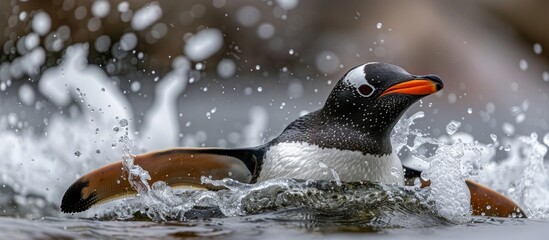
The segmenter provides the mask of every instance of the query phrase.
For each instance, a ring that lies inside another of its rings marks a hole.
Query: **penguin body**
[[[405,179],[402,162],[392,153],[390,134],[394,126],[408,107],[421,98],[443,89],[442,79],[434,75],[412,75],[396,65],[381,63],[367,63],[356,67],[347,72],[335,86],[322,108],[301,117],[289,124],[278,137],[260,147],[233,149],[207,148],[176,148],[134,156],[134,163],[148,171],[151,177],[150,182],[163,181],[172,186],[213,189],[212,186],[202,185],[200,178],[207,175],[213,179],[231,178],[241,182],[252,183],[277,178],[291,178],[324,180],[338,178],[345,182],[368,181],[402,185]],[[121,162],[115,162],[84,175],[69,187],[62,200],[61,210],[68,213],[84,211],[93,205],[126,195],[135,193],[128,182]],[[509,199],[471,181],[467,181],[470,190],[482,197],[470,203],[475,203],[474,209],[483,209],[487,197],[494,210],[499,202],[510,211],[494,212],[494,216],[507,216],[520,208]],[[417,177],[424,169],[415,164],[405,165],[406,177]]]
[[[384,155],[377,155],[365,154],[359,151],[344,150],[331,148],[321,148],[318,146],[304,142],[284,142],[271,147],[266,153],[263,161],[262,168],[258,175],[257,181],[259,182],[270,179],[279,178],[313,179],[322,180],[330,180],[336,177],[345,182],[350,182],[369,181],[403,185],[403,180],[402,165],[399,159],[390,154]]]
[[[307,179],[332,179],[332,169],[342,181],[369,181],[402,185],[404,181],[402,165],[397,157],[393,155],[389,137],[391,130],[405,110],[413,103],[422,97],[435,92],[442,88],[442,81],[435,75],[415,76],[394,65],[379,63],[370,63],[357,66],[346,73],[334,88],[323,108],[295,120],[276,138],[267,144],[263,162],[257,180],[262,180],[281,177]],[[390,95],[385,95],[389,88],[412,81],[420,81],[418,85],[403,86],[400,91]],[[404,89],[419,88],[404,93]]]

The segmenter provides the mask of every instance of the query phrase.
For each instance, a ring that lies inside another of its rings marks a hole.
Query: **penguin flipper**
[[[234,149],[210,148],[174,148],[161,151],[146,153],[134,157],[134,163],[149,172],[151,178],[148,182],[164,181],[170,186],[200,189],[211,189],[211,186],[201,184],[201,177],[206,176],[216,180],[226,178],[230,178],[247,183],[251,182],[261,157],[261,150],[256,148]],[[96,204],[109,201],[136,193],[127,180],[128,173],[123,170],[122,161],[106,165],[89,173],[76,180],[66,191],[61,203],[61,210],[66,213],[72,213],[84,211]]]
[[[465,181],[470,191],[471,197],[471,208],[473,212],[473,215],[481,216],[504,217],[510,217],[527,218],[527,216],[523,210],[514,202],[510,199],[498,192],[474,181],[468,179]]]
[[[479,216],[504,217],[516,217],[525,218],[527,217],[523,210],[517,204],[507,197],[486,186],[473,181],[468,178],[465,182],[470,192],[471,198],[470,202],[473,215]],[[416,177],[420,177],[421,172],[427,170],[428,166],[428,163],[418,159],[408,160],[410,159],[401,162],[405,170],[405,177],[407,182],[413,182]],[[421,188],[430,186],[431,182],[429,181],[425,181],[420,178],[421,182]]]

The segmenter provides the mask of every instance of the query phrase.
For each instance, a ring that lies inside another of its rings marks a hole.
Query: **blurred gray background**
[[[58,108],[36,90],[36,101],[40,106],[23,104],[17,94],[23,83],[36,89],[42,71],[58,64],[64,50],[73,43],[86,42],[90,44],[89,63],[102,67],[131,101],[138,127],[145,111],[151,106],[154,93],[155,77],[162,76],[170,70],[171,57],[183,54],[186,35],[205,28],[217,28],[224,33],[224,47],[210,58],[201,62],[204,70],[191,72],[201,80],[189,85],[184,94],[179,97],[181,136],[207,135],[197,144],[207,146],[232,146],[247,145],[230,133],[240,131],[250,120],[250,108],[260,106],[268,111],[268,126],[260,141],[265,141],[275,136],[290,122],[306,111],[312,111],[320,107],[336,81],[351,67],[367,62],[376,61],[394,63],[416,74],[437,74],[445,80],[445,88],[442,93],[427,97],[407,112],[426,111],[426,119],[420,122],[421,128],[436,136],[445,134],[444,128],[451,119],[463,122],[460,130],[471,133],[481,142],[491,142],[489,134],[506,135],[529,134],[536,130],[542,137],[548,130],[547,91],[549,87],[549,28],[549,1],[537,0],[498,1],[494,0],[470,1],[326,1],[311,0],[291,1],[235,1],[231,0],[179,1],[157,1],[163,10],[162,17],[151,26],[141,31],[133,30],[120,9],[121,1],[110,1],[110,13],[102,19],[96,19],[92,13],[92,1],[59,0],[43,1],[25,1],[7,0],[0,2],[0,64],[8,63],[24,54],[17,50],[18,38],[31,32],[30,19],[40,11],[47,12],[51,18],[51,29],[70,28],[70,36],[62,41],[62,47],[53,49],[47,45],[54,36],[40,36],[40,42],[46,49],[46,62],[37,73],[29,74],[4,74],[0,80],[6,87],[0,91],[0,117],[15,113],[23,124],[14,126],[4,123],[5,127],[17,131],[22,128],[30,128],[39,133],[43,126],[43,119],[68,112]],[[134,32],[138,38],[136,53],[99,52],[93,47],[99,36],[108,36],[113,44],[126,32]],[[231,59],[236,65],[236,73],[227,78],[218,75],[217,66],[222,59]],[[135,11],[152,1],[129,1],[129,9]],[[131,91],[132,81],[140,81],[140,91]],[[106,68],[114,58],[116,62],[110,70]],[[144,59],[135,57],[144,52]],[[215,108],[209,119],[206,114]]]

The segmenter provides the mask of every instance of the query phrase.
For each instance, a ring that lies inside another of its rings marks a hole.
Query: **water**
[[[97,19],[106,17],[114,9],[121,13],[120,19],[132,25],[118,40],[100,35],[92,46],[99,52],[110,52],[114,57],[102,67],[88,61],[91,46],[82,42],[64,46],[71,31],[66,25],[52,30],[52,17],[45,12],[37,12],[30,21],[31,32],[21,37],[16,47],[21,56],[0,66],[0,91],[15,94],[23,109],[38,112],[36,117],[29,117],[25,111],[0,112],[0,155],[5,159],[0,164],[0,236],[7,239],[97,239],[172,239],[194,237],[218,237],[226,239],[278,239],[282,238],[311,239],[323,238],[330,239],[374,237],[379,238],[422,239],[461,238],[469,236],[505,239],[537,237],[549,234],[549,174],[545,158],[549,141],[549,133],[536,132],[521,137],[518,130],[527,117],[528,101],[511,109],[512,120],[501,124],[505,135],[490,134],[489,138],[461,132],[470,122],[463,118],[450,121],[442,135],[436,138],[430,134],[431,130],[418,127],[418,123],[429,122],[430,112],[411,112],[398,123],[392,135],[393,149],[404,160],[413,161],[428,169],[420,177],[433,180],[431,187],[420,189],[419,185],[404,187],[363,182],[347,183],[339,181],[339,173],[326,167],[326,172],[335,178],[331,181],[277,179],[255,184],[244,184],[227,179],[214,181],[203,176],[202,182],[222,187],[220,191],[185,191],[170,188],[161,182],[150,183],[148,173],[133,163],[133,154],[176,146],[201,146],[211,136],[196,126],[203,123],[187,121],[184,126],[195,128],[197,132],[182,134],[179,118],[196,113],[179,109],[178,99],[203,76],[207,61],[228,44],[221,30],[209,27],[184,35],[184,54],[169,56],[171,63],[169,72],[160,76],[151,71],[155,84],[146,83],[149,79],[133,79],[130,90],[139,95],[150,85],[154,88],[150,106],[141,111],[120,88],[113,76],[119,66],[115,60],[134,55],[136,60],[143,58],[144,53],[134,51],[139,44],[136,32],[151,28],[151,38],[162,38],[168,27],[158,21],[165,12],[157,2],[146,4],[132,13],[126,1],[115,6],[106,1],[95,1],[90,12]],[[59,203],[68,185],[87,171],[121,159],[138,195],[96,207],[86,212],[73,215],[60,213]],[[269,121],[276,116],[264,106],[271,105],[281,111],[292,111],[292,100],[307,95],[305,81],[295,78],[276,92],[269,87],[278,85],[265,83],[244,88],[243,95],[260,94],[271,102],[250,106],[246,122],[222,132],[217,146],[252,146],[264,143],[267,135],[274,135],[281,129],[269,130]],[[468,191],[464,181],[468,177],[487,185],[515,200],[525,211],[530,219],[506,219],[471,216]],[[242,26],[253,27],[260,39],[271,39],[279,31],[272,23],[261,22],[262,14],[255,6],[245,5],[235,11],[236,19]],[[328,49],[314,54],[315,66],[322,75],[342,71],[344,59]],[[230,99],[199,113],[208,127],[225,121],[223,111],[233,111]],[[228,80],[239,75],[239,62],[228,55],[218,62],[215,69],[220,77]],[[295,0],[276,1],[282,11],[276,14],[284,21],[287,13],[300,3]],[[14,85],[12,80],[25,74],[36,76],[37,88],[28,83]],[[57,52],[65,49],[58,64],[45,66],[47,52]],[[233,91],[220,81],[221,93],[240,94]],[[286,92],[290,99],[276,98],[268,93]],[[251,71],[266,71],[267,65],[253,64]],[[519,60],[519,71],[528,71],[528,61]],[[90,31],[101,26],[90,20],[87,25]],[[199,90],[204,95],[216,86],[208,85]],[[292,48],[285,48],[292,57],[300,55]],[[214,1],[213,6],[223,7],[226,1]],[[457,102],[457,95],[451,92],[447,98]],[[533,52],[541,54],[541,45],[536,44]],[[27,19],[26,13],[20,13],[19,20]],[[46,38],[44,47],[39,44],[42,36]],[[547,81],[549,74],[543,72],[542,80]],[[230,43],[233,50],[239,52],[238,46]],[[45,108],[48,116],[38,116]],[[295,71],[284,66],[282,72]],[[380,21],[375,28],[384,29]],[[465,115],[473,114],[470,107]],[[77,19],[81,12],[75,9]]]
[[[485,220],[479,219],[472,223],[461,225],[439,225],[428,228],[402,229],[400,228],[375,231],[371,229],[333,224],[329,224],[333,227],[325,227],[322,223],[310,221],[304,223],[278,219],[271,214],[258,215],[260,216],[219,218],[204,220],[191,220],[184,222],[172,221],[159,224],[145,221],[99,221],[91,219],[75,219],[68,221],[63,218],[54,218],[50,217],[32,221],[17,219],[0,218],[0,229],[5,237],[11,239],[26,239],[30,238],[45,239],[128,239],[180,239],[192,237],[215,237],[223,239],[278,239],[285,238],[314,239],[322,238],[327,239],[357,239],[367,237],[374,237],[380,239],[460,239],[465,232],[480,238],[493,238],[496,230],[498,239],[516,239],[521,237],[538,236],[544,233],[543,228],[547,226],[547,222],[533,221]]]
[[[337,181],[310,181],[287,179],[277,179],[251,185],[241,183],[227,179],[214,181],[204,177],[203,182],[227,188],[220,191],[183,191],[171,189],[160,182],[151,185],[146,181],[139,181],[148,177],[140,168],[134,168],[130,171],[138,183],[139,196],[98,207],[87,213],[74,216],[61,214],[57,204],[66,184],[73,179],[64,180],[63,184],[52,185],[46,192],[42,187],[49,185],[37,183],[60,181],[52,179],[32,179],[32,171],[44,171],[44,164],[18,174],[3,188],[1,206],[6,217],[0,218],[0,225],[5,237],[26,238],[32,237],[71,238],[116,238],[159,239],[195,236],[215,236],[241,239],[262,237],[267,238],[291,237],[312,238],[322,236],[326,238],[360,238],[367,234],[379,237],[395,237],[407,239],[449,237],[455,238],[472,229],[482,235],[489,236],[495,231],[514,229],[533,229],[530,236],[537,236],[546,223],[547,213],[545,166],[540,161],[547,150],[534,135],[516,138],[511,144],[516,151],[526,151],[528,157],[517,162],[512,155],[501,163],[489,162],[498,144],[480,144],[470,135],[458,132],[446,138],[435,139],[412,126],[426,116],[422,111],[402,120],[395,128],[392,140],[399,149],[408,148],[411,156],[430,163],[439,162],[424,175],[429,178],[439,180],[431,188],[403,187],[370,183],[341,183]],[[495,219],[469,216],[461,178],[472,176],[511,197],[519,203],[533,219]],[[74,152],[63,151],[63,143],[58,146],[47,140],[36,143],[46,149],[59,148],[56,160],[64,164],[65,168],[58,170],[67,172],[67,164],[74,168],[77,162],[71,160],[89,154],[97,154],[93,150],[80,149],[80,156],[74,156]],[[135,144],[130,139],[127,130],[119,130],[111,137],[120,149],[112,155],[119,156],[126,161],[129,169],[133,167],[129,153]],[[47,131],[54,136],[67,133],[66,126],[87,127],[81,117],[73,120],[53,119]],[[429,155],[423,149],[428,144],[436,145],[445,151]],[[493,177],[508,174],[508,167],[524,169],[507,178]],[[121,119],[115,126],[124,129],[129,126],[127,119]],[[19,140],[33,141],[37,136],[25,135]],[[50,156],[49,152],[39,151],[31,155]],[[24,150],[12,150],[11,154],[23,154]],[[17,146],[25,146],[26,142],[19,142]],[[3,172],[4,179],[11,179]],[[477,166],[486,160],[482,168]],[[503,236],[510,239],[513,234]],[[454,172],[450,177],[447,171]],[[65,135],[59,139],[69,138]],[[10,136],[4,131],[4,136]]]

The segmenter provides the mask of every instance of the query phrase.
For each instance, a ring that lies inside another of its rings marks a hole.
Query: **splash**
[[[392,138],[396,153],[404,149],[411,153],[407,157],[428,167],[428,170],[422,173],[422,178],[431,180],[432,197],[436,204],[438,213],[447,218],[460,222],[467,221],[470,212],[468,204],[469,194],[466,187],[463,183],[464,179],[470,178],[491,187],[516,201],[526,212],[529,217],[545,219],[549,216],[549,180],[547,167],[543,160],[548,148],[539,142],[537,134],[533,133],[529,136],[519,136],[515,138],[504,138],[501,145],[496,135],[491,134],[492,143],[484,144],[480,143],[471,135],[458,131],[459,125],[457,121],[451,121],[447,128],[449,136],[443,136],[437,139],[433,138],[419,130],[411,128],[415,121],[423,117],[424,112],[419,112],[408,118],[403,118],[396,126]],[[507,157],[500,159],[496,158],[496,151],[508,152]]]
[[[528,215],[534,218],[542,218],[544,219],[549,217],[549,183],[547,166],[544,162],[544,157],[547,151],[547,147],[538,141],[537,133],[533,133],[529,136],[520,136],[514,139],[504,139],[505,145],[512,146],[508,152],[508,156],[498,162],[492,161],[485,163],[483,171],[478,175],[478,180],[483,183],[490,186],[517,201],[521,205]],[[494,148],[498,146],[496,141]]]
[[[34,218],[59,213],[56,207],[67,186],[85,172],[111,162],[121,159],[131,185],[139,192],[136,197],[125,200],[104,214],[123,219],[131,218],[140,214],[157,221],[181,220],[200,215],[198,208],[210,208],[223,216],[237,216],[276,211],[276,218],[294,220],[313,218],[318,221],[355,221],[378,226],[430,226],[434,223],[454,222],[461,223],[470,221],[469,194],[463,179],[472,178],[497,190],[516,200],[533,218],[549,218],[549,174],[544,159],[548,148],[539,142],[537,134],[502,139],[492,136],[493,143],[481,144],[471,135],[459,131],[461,123],[453,120],[446,128],[448,135],[435,138],[413,126],[425,116],[422,111],[400,120],[391,136],[395,153],[399,153],[403,161],[411,161],[425,170],[422,178],[432,180],[432,185],[425,189],[365,183],[343,183],[333,169],[326,168],[336,181],[301,181],[290,179],[275,179],[256,184],[244,184],[228,179],[215,181],[207,178],[202,179],[203,183],[225,189],[218,191],[183,191],[171,188],[162,182],[149,183],[150,175],[133,162],[133,153],[180,145],[177,100],[200,75],[199,71],[191,71],[191,61],[204,61],[195,65],[197,70],[203,70],[207,60],[223,48],[223,33],[217,29],[205,28],[185,38],[184,56],[173,57],[171,71],[156,84],[153,105],[144,113],[142,129],[138,129],[129,100],[102,68],[88,63],[88,44],[75,44],[67,48],[57,66],[47,68],[40,76],[37,90],[59,109],[67,109],[68,114],[52,114],[50,118],[44,120],[44,130],[38,134],[30,128],[25,128],[17,113],[3,113],[0,117],[0,154],[5,158],[0,169],[0,179],[3,185],[0,205],[8,215]],[[11,79],[20,78],[24,75],[37,76],[46,61],[46,50],[56,52],[62,50],[70,36],[70,27],[64,26],[51,33],[52,18],[44,12],[37,11],[30,24],[33,32],[18,39],[17,50],[24,55],[0,66],[0,90],[5,91],[12,83]],[[127,1],[117,6],[123,20],[131,22],[131,32],[124,33],[119,41],[112,45],[112,55],[126,55],[139,46],[138,37],[145,29],[152,28],[151,34],[159,36],[168,28],[160,20],[164,12],[158,2],[147,4],[132,14]],[[253,146],[263,143],[269,117],[265,108],[258,106],[249,109],[249,122],[231,144]],[[242,6],[236,14],[237,21],[244,26],[258,26],[258,36],[263,39],[271,39],[275,30],[271,23],[260,23],[262,13],[254,6]],[[326,73],[338,71],[341,66],[339,58],[328,50],[318,54],[316,60],[317,68]],[[225,78],[234,76],[238,68],[232,58],[224,58],[217,65],[219,75]],[[19,97],[23,104],[38,107],[36,94],[27,84],[19,88]],[[93,17],[102,18],[109,14],[110,6],[107,1],[97,1],[92,6]],[[102,36],[96,40],[95,46],[99,52],[106,52],[111,48],[110,37]],[[280,0],[275,3],[286,12],[298,6],[298,0]],[[297,98],[303,94],[302,83],[293,81],[288,95]],[[517,123],[525,121],[526,104],[514,111]],[[49,33],[60,37],[50,41],[45,37],[45,48],[40,47],[40,37]],[[512,124],[503,123],[504,131],[510,135],[516,132]],[[188,142],[198,143],[198,132],[195,137],[187,135]],[[495,158],[498,151],[509,153],[502,158]],[[140,82],[133,82],[132,89],[140,90]],[[289,49],[289,55],[298,55],[297,51]],[[279,18],[284,20],[288,17],[282,12]],[[543,79],[547,81],[549,75],[544,72]],[[256,70],[261,70],[264,66],[256,65]],[[210,118],[215,108],[208,112]],[[225,1],[216,1],[223,6]]]
[[[214,191],[191,191],[177,192],[161,182],[153,183],[151,191],[137,198],[129,199],[118,205],[111,211],[105,212],[100,218],[134,219],[143,216],[156,221],[177,220],[183,220],[196,217],[209,216],[217,212],[217,216],[239,216],[271,212],[275,213],[270,218],[287,221],[301,221],[305,219],[323,222],[343,221],[348,222],[356,221],[369,226],[386,227],[425,227],[437,224],[446,224],[448,220],[438,217],[435,213],[434,203],[429,199],[429,189],[419,190],[413,188],[372,183],[338,183],[334,181],[299,180],[289,179],[274,179],[255,184],[244,184],[230,179],[214,180],[203,177],[202,183],[224,188],[226,190]]]
[[[150,191],[140,193],[139,197],[126,200],[108,214],[125,219],[132,218],[138,213],[156,221],[175,219],[181,220],[193,215],[197,207],[215,208],[222,216],[239,216],[270,211],[284,211],[296,208],[305,209],[308,214],[346,215],[358,218],[366,216],[373,218],[382,226],[395,226],[422,225],[434,221],[440,224],[446,221],[461,223],[471,221],[470,196],[464,179],[479,177],[483,162],[490,162],[494,156],[495,146],[481,144],[468,134],[454,132],[449,136],[434,138],[412,127],[416,121],[424,116],[424,112],[418,112],[410,117],[402,119],[395,128],[393,139],[396,153],[406,148],[410,153],[409,157],[425,163],[428,168],[422,175],[423,179],[433,181],[430,187],[420,190],[418,186],[412,187],[405,187],[368,183],[343,183],[339,181],[302,181],[290,179],[276,179],[254,184],[244,184],[230,179],[214,180],[204,177],[201,183],[226,189],[221,191],[190,191],[180,192],[172,189],[162,182],[154,183]],[[387,201],[371,196],[386,196],[386,194],[403,201]],[[360,185],[360,190],[349,195],[349,189],[353,189]],[[397,219],[406,219],[411,216],[416,220],[410,221],[402,221]],[[357,212],[348,212],[343,209],[355,209]],[[432,149],[431,153],[426,149]],[[411,206],[407,203],[416,204]]]
[[[422,180],[431,180],[430,188],[432,192],[431,198],[436,203],[437,213],[446,218],[453,221],[462,223],[470,220],[471,213],[470,204],[470,194],[464,180],[470,178],[478,174],[483,160],[488,161],[493,155],[491,151],[486,146],[475,141],[473,137],[464,133],[456,133],[459,127],[460,123],[452,120],[447,127],[448,136],[444,136],[439,138],[434,138],[418,129],[411,128],[415,121],[425,116],[424,112],[419,112],[408,118],[404,118],[396,125],[392,137],[392,141],[394,145],[394,152],[400,153],[404,150],[409,153],[406,156],[399,154],[403,162],[410,161],[424,170],[421,175]]]

